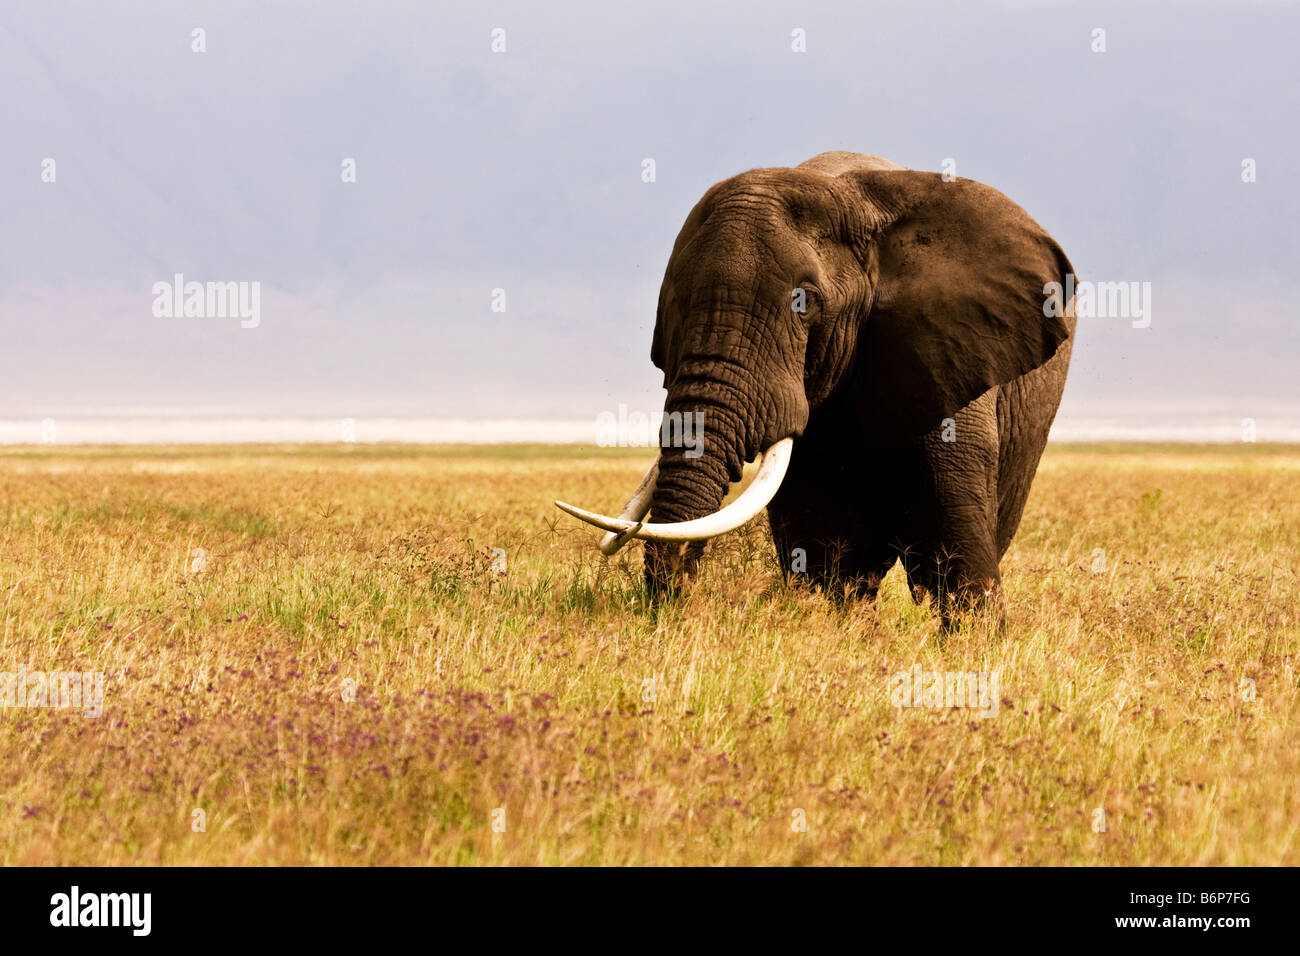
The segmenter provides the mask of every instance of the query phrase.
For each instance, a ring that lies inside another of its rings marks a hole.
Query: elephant
[[[670,439],[618,519],[557,502],[557,506],[607,531],[600,550],[610,554],[634,538],[646,539],[643,575],[652,595],[675,594],[696,571],[706,540],[744,524],[766,506],[777,557],[788,579],[800,578],[845,596],[874,599],[884,575],[900,560],[915,600],[933,599],[946,625],[979,604],[1005,619],[999,563],[1015,534],[1064,389],[1075,325],[1074,303],[1059,300],[1073,267],[1057,244],[1021,207],[993,188],[967,179],[909,169],[875,156],[834,150],[790,168],[757,168],[713,185],[688,215],[671,252],[659,297],[650,358],[663,373],[666,413],[703,415],[704,449],[692,457]],[[744,463],[762,455],[759,474],[737,501],[719,510],[730,484],[740,480]]]

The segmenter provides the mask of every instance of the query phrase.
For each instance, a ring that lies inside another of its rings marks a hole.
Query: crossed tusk
[[[772,445],[763,453],[757,476],[735,501],[710,515],[688,521],[669,523],[645,523],[657,481],[660,459],[656,459],[641,481],[619,517],[615,518],[590,511],[556,500],[556,506],[567,513],[608,532],[601,541],[600,551],[611,556],[633,538],[660,541],[695,541],[706,540],[736,529],[750,520],[766,507],[778,490],[788,469],[793,442],[792,438],[785,438]]]

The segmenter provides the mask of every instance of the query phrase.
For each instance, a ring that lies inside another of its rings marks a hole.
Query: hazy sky
[[[1139,426],[1256,417],[1262,439],[1299,425],[1300,326],[1290,279],[1300,261],[1296,52],[1300,13],[1294,5],[1093,3],[479,3],[79,3],[6,1],[0,16],[0,419],[197,409],[263,417],[395,416],[590,419],[603,410],[661,407],[660,375],[648,360],[657,291],[673,240],[689,209],[711,184],[750,167],[792,165],[829,148],[875,153],[916,169],[937,170],[951,157],[958,173],[1000,188],[1054,234],[1083,278],[1152,283],[1151,328],[1113,319],[1081,321],[1061,423],[1107,420]],[[194,281],[260,281],[260,326],[244,330],[236,318],[155,318],[151,286],[178,273]],[[506,289],[506,313],[491,311],[493,288]],[[793,29],[806,30],[807,53],[791,51]],[[356,183],[341,181],[343,159],[356,159]],[[192,52],[194,28],[205,30],[206,53]],[[1255,160],[1257,182],[1241,181],[1245,158]],[[640,178],[645,157],[656,161],[656,182]],[[1105,29],[1106,52],[1093,52],[1093,29]],[[491,51],[496,27],[505,29],[506,52]],[[45,159],[55,160],[55,182],[41,181]]]

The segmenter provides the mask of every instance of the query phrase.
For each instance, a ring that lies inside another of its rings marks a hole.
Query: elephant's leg
[[[876,601],[881,584],[898,559],[897,554],[891,549],[875,546],[862,548],[855,553],[852,575],[854,594],[872,602]]]
[[[807,534],[795,530],[790,532],[788,542],[803,541],[805,545],[798,545],[788,548],[778,545],[778,560],[783,561],[787,583],[805,583],[821,588],[833,597],[845,597],[875,601],[881,583],[897,559],[897,554],[869,551],[853,544],[840,541],[812,538]]]
[[[882,503],[888,501],[893,474],[861,449],[860,443],[844,439],[846,433],[832,415],[824,414],[795,444],[787,477],[768,508],[777,560],[787,580],[819,585],[828,593],[874,600],[881,581],[898,557],[889,546],[882,520]]]
[[[805,582],[836,595],[847,593],[855,597],[874,599],[881,581],[896,557],[884,549],[874,548],[860,538],[860,530],[847,520],[843,510],[850,504],[840,498],[826,498],[824,491],[820,498],[810,500],[805,496],[798,507],[783,507],[781,501],[769,506],[769,516],[777,560],[788,583]]]
[[[919,605],[927,595],[937,602],[941,590],[937,573],[937,564],[923,557],[920,545],[899,542],[896,546],[899,554],[899,559],[903,566],[913,601]]]
[[[913,598],[918,603],[929,595],[937,608],[945,625],[952,628],[964,613],[974,609],[988,609],[1000,621],[1005,613],[999,568],[991,546],[993,529],[988,523],[975,520],[965,521],[966,516],[953,516],[948,541],[907,548],[900,553]],[[961,537],[963,544],[952,543]],[[979,543],[985,537],[990,544]]]
[[[918,543],[903,557],[911,585],[933,595],[946,624],[951,625],[957,616],[975,606],[991,604],[996,614],[1001,612],[997,509],[998,435],[996,390],[991,390],[925,435],[919,442],[927,479],[915,490],[918,500],[912,513],[923,516]]]
[[[845,532],[843,527],[836,528],[829,522],[788,520],[772,515],[773,538],[778,560],[788,583],[804,582],[821,588],[832,596],[859,598],[874,602],[882,581],[898,558],[891,550],[861,540],[834,536]]]
[[[933,595],[945,624],[952,625],[957,617],[975,608],[990,608],[1000,616],[1002,609],[1001,581],[995,550],[995,524],[975,511],[966,512],[950,507],[946,515],[948,523],[944,539],[918,557],[914,579],[919,579],[922,589]]]

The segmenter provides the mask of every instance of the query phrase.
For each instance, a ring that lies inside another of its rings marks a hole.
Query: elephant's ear
[[[651,360],[656,367],[665,372],[663,387],[667,388],[668,384],[666,373],[666,346],[663,328],[663,321],[665,290],[661,288],[652,340],[651,353]]]
[[[857,363],[864,412],[903,436],[922,434],[994,386],[1004,384],[1046,363],[1072,332],[1073,322],[1046,304],[1045,284],[1057,281],[1063,289],[1072,266],[1054,241],[1018,206],[996,190],[969,180],[944,181],[939,174],[904,171],[877,171],[848,174],[863,194],[878,270],[873,303],[860,330]]]

